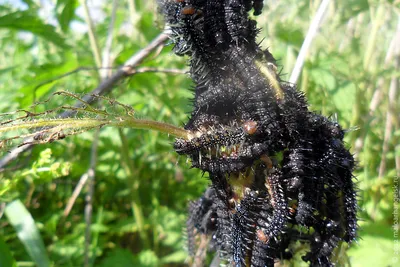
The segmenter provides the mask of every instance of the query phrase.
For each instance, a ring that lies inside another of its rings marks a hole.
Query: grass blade
[[[24,205],[20,200],[16,200],[6,205],[5,213],[10,223],[15,229],[20,240],[22,242],[31,258],[36,264],[39,267],[46,267],[50,266],[50,264],[44,244],[39,232],[31,215]]]
[[[0,234],[0,256],[1,254],[0,261],[0,267],[17,267],[16,262],[11,253],[9,249],[2,236]]]

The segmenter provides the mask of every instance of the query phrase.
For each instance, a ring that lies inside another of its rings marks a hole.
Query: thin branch
[[[95,134],[91,151],[91,157],[90,166],[88,170],[84,175],[88,175],[88,191],[86,196],[85,215],[85,222],[86,226],[85,233],[85,239],[84,260],[84,266],[87,267],[89,266],[90,257],[89,253],[90,249],[92,215],[93,205],[92,206],[94,192],[95,172],[97,161],[97,152],[99,136],[100,130],[97,130]]]
[[[97,67],[101,67],[101,58],[100,49],[95,35],[94,26],[86,0],[81,0],[81,3],[83,7],[85,16],[85,20],[88,26],[88,31],[89,39],[93,54]]]
[[[148,72],[160,73],[179,74],[187,74],[188,72],[187,70],[177,69],[167,69],[148,67],[142,67],[144,68],[139,68],[132,70],[133,71],[129,74],[131,75],[143,73],[150,73]]]
[[[112,45],[113,35],[116,13],[118,5],[118,0],[114,0],[113,3],[111,19],[108,31],[105,48],[104,48],[103,52],[102,67],[100,71],[102,79],[103,80],[107,78],[110,64],[110,58]],[[89,172],[90,168],[87,172],[82,175],[71,196],[64,210],[63,214],[64,218],[68,216],[76,200],[83,188],[86,183],[89,179]],[[91,168],[95,169],[93,165]],[[85,258],[87,256],[85,253]],[[92,145],[92,149],[94,148]]]
[[[362,128],[368,129],[370,124],[376,119],[375,114],[377,109],[381,103],[384,93],[385,87],[385,77],[379,77],[371,99],[369,105],[369,111],[364,123],[364,127]],[[394,61],[396,44],[400,41],[400,15],[398,19],[397,29],[394,34],[386,54],[382,69],[386,70],[386,69],[390,68],[390,64]],[[363,135],[357,138],[354,148],[354,153],[357,159],[360,152],[364,147],[364,144],[368,131],[364,131]]]
[[[305,39],[303,43],[291,75],[289,81],[291,83],[296,83],[301,72],[304,64],[305,59],[312,42],[315,37],[320,26],[325,13],[327,9],[330,2],[330,0],[323,0],[319,7],[315,16],[310,26]]]
[[[399,154],[400,150],[400,145],[397,145],[395,148],[395,159],[396,173],[397,177],[400,177],[400,152]]]
[[[200,243],[195,255],[194,258],[193,265],[192,263],[191,267],[199,267],[204,266],[204,263],[206,256],[208,245],[210,241],[210,239],[207,235],[203,234],[201,234],[200,237]]]
[[[113,89],[114,85],[124,78],[130,75],[133,69],[142,62],[145,58],[149,56],[151,52],[160,46],[168,39],[168,34],[162,33],[156,37],[149,45],[138,52],[129,59],[126,62],[120,69],[109,78],[101,82],[98,87],[91,92],[84,96],[83,99],[88,103],[92,103],[97,99],[92,95],[104,95],[109,93]],[[0,171],[4,170],[4,169],[10,162],[14,160],[22,153],[31,149],[32,149],[33,145],[29,144],[23,146],[12,149],[9,153],[0,160]],[[61,114],[59,118],[66,118],[75,114],[71,111],[66,111]],[[76,106],[77,108],[83,104],[77,103]]]
[[[149,56],[152,51],[156,49],[164,43],[168,38],[168,34],[162,33],[154,39],[149,45],[141,50],[125,62],[124,66],[123,66],[114,74],[109,78],[101,82],[99,86],[91,92],[82,98],[87,102],[92,103],[95,99],[92,95],[104,95],[109,93],[112,89],[115,84],[124,78],[130,75],[136,66],[140,64],[145,58]],[[64,114],[60,116],[68,117],[72,114]]]
[[[57,76],[55,76],[47,80],[41,82],[35,86],[32,90],[34,91],[38,89],[43,86],[61,79],[69,76],[78,72],[88,70],[86,71],[101,70],[105,70],[106,74],[112,70],[121,68],[127,64],[125,64],[121,66],[109,67],[100,67],[102,68],[94,67],[90,67],[82,66]],[[144,68],[133,68],[131,72],[130,73],[126,73],[127,76],[136,74],[140,73],[153,72],[167,73],[176,74],[185,74],[189,71],[185,70],[177,69],[165,69],[146,67],[142,67]],[[162,48],[161,45],[160,48]],[[158,52],[157,50],[156,53]]]
[[[66,217],[68,216],[76,200],[83,188],[87,181],[89,177],[87,172],[83,174],[80,179],[74,190],[72,195],[68,201],[63,213],[63,216]]]
[[[388,107],[387,111],[386,116],[385,130],[383,143],[382,145],[381,160],[379,168],[379,173],[378,177],[379,179],[383,177],[386,171],[386,156],[389,150],[389,143],[392,137],[393,122],[396,120],[395,106],[396,104],[398,87],[399,85],[399,81],[397,75],[393,74],[390,84],[388,96]],[[395,45],[395,52],[394,69],[398,69],[400,66],[400,38],[398,35],[397,41]],[[398,25],[399,30],[398,32],[400,33],[400,16]]]
[[[103,52],[102,63],[102,67],[106,67],[104,68],[110,67],[111,63],[111,53],[113,37],[115,22],[116,18],[116,14],[118,6],[118,0],[114,0],[113,2],[111,18],[110,24],[108,30],[108,32],[105,45]],[[104,70],[100,72],[102,80],[103,80],[109,76],[110,76],[108,70]]]
[[[399,33],[400,35],[400,15],[398,18],[398,22],[397,29],[392,40],[391,41],[385,57],[383,68],[383,69],[387,69],[393,61],[393,59],[395,55],[395,48],[400,41]],[[384,77],[380,77],[378,80],[374,93],[369,106],[369,114],[372,116],[379,105],[383,95],[382,89],[385,81]]]
[[[97,162],[97,153],[100,131],[98,128],[95,133],[92,147],[91,152],[91,159],[89,168],[86,173],[88,178],[88,191],[86,195],[85,216],[85,232],[84,267],[89,267],[91,258],[90,255],[91,233],[91,226],[93,211],[93,197],[95,192],[94,188],[95,178],[95,174]],[[91,40],[92,44],[92,49],[95,56],[98,67],[110,67],[110,56],[112,47],[113,33],[115,21],[116,11],[118,7],[118,0],[114,0],[112,7],[112,15],[109,27],[105,46],[103,56],[100,63],[101,54],[100,54],[99,43],[93,31]],[[99,71],[101,81],[105,80],[108,75],[106,71]],[[93,22],[88,11],[87,12],[87,22],[89,23]],[[86,3],[84,3],[84,7],[87,8]],[[83,104],[87,106],[84,102]]]

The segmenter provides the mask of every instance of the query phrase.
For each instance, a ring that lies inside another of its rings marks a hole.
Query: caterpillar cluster
[[[340,242],[350,243],[356,239],[357,221],[357,205],[352,173],[354,166],[354,159],[343,143],[344,131],[337,122],[310,111],[305,97],[293,84],[284,83],[276,72],[276,61],[268,50],[262,50],[256,42],[258,31],[255,21],[249,18],[248,12],[253,9],[254,16],[260,14],[263,7],[263,0],[159,0],[159,6],[171,30],[171,38],[174,42],[174,53],[190,57],[190,73],[195,84],[194,105],[189,121],[184,126],[191,133],[189,139],[177,139],[174,146],[177,153],[190,157],[193,166],[209,173],[212,185],[199,200],[190,204],[187,224],[190,253],[195,254],[197,236],[203,235],[211,237],[209,247],[217,251],[226,264],[236,266],[274,266],[275,261],[293,258],[292,246],[299,242],[308,246],[308,252],[301,258],[312,266],[335,266],[330,257]]]

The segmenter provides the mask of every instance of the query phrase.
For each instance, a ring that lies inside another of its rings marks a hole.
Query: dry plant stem
[[[385,130],[383,143],[382,147],[381,160],[379,168],[379,173],[378,178],[380,179],[384,176],[386,169],[386,156],[389,150],[389,142],[392,137],[393,122],[398,119],[396,115],[396,108],[395,108],[399,83],[397,75],[393,74],[391,79],[388,96],[388,107],[387,111],[386,116]],[[395,70],[398,70],[400,66],[400,17],[399,15],[397,33],[394,38],[396,40],[394,43],[394,55],[395,57],[393,63]]]
[[[105,46],[103,50],[102,65],[102,67],[107,69],[100,70],[100,75],[102,80],[106,79],[110,74],[108,69],[111,65],[111,53],[113,37],[115,20],[116,18],[116,14],[118,6],[118,0],[114,0],[113,2],[111,18],[107,36]]]
[[[355,23],[356,25],[355,18],[353,17],[349,19],[346,25],[346,33],[345,38],[343,38],[339,45],[338,49],[339,53],[343,53],[343,52],[345,48],[351,40],[352,39],[354,38],[355,28]]]
[[[66,217],[68,216],[76,200],[87,181],[89,177],[87,172],[81,176],[81,177],[73,192],[72,196],[70,197],[66,206],[63,213],[63,216]]]
[[[127,61],[123,67],[122,67],[115,73],[109,78],[101,82],[98,87],[88,94],[83,97],[84,100],[89,103],[93,103],[96,99],[93,95],[104,95],[109,93],[113,88],[115,84],[121,80],[129,75],[135,67],[141,63],[150,53],[165,42],[169,38],[164,32],[158,36],[146,47],[138,52]],[[31,149],[32,149],[33,145],[32,144],[28,144],[23,146],[12,149],[7,155],[0,159],[0,170],[3,170],[10,162],[14,160],[22,153]],[[74,111],[66,111],[59,116],[62,118],[66,118],[74,115]],[[31,138],[27,140],[26,139],[26,143],[32,142]],[[76,107],[77,106],[81,106],[81,103],[77,103]]]
[[[133,71],[129,74],[131,75],[143,73],[153,72],[154,73],[159,73],[178,74],[185,74],[189,71],[188,70],[176,69],[164,69],[148,67],[141,67],[143,68],[139,68],[132,70]]]
[[[396,45],[399,41],[400,27],[400,18],[399,16],[398,21],[397,30],[390,44],[385,57],[384,65],[384,69],[388,68],[393,60]],[[384,77],[380,77],[378,80],[377,86],[375,90],[369,107],[371,116],[373,114],[382,99],[383,94],[382,89],[384,86]]]
[[[208,244],[210,241],[210,237],[204,234],[201,234],[200,237],[200,243],[198,248],[194,257],[194,261],[193,262],[192,267],[201,267],[205,265],[204,263],[205,261]]]
[[[372,28],[370,32],[366,50],[364,58],[364,62],[363,65],[365,70],[369,70],[371,67],[371,62],[375,49],[375,47],[379,40],[377,39],[377,35],[379,31],[380,28],[386,19],[385,12],[385,5],[379,5],[378,8],[375,13],[375,18],[371,14],[371,18],[373,21]]]
[[[88,177],[88,191],[86,196],[85,215],[85,221],[86,225],[85,234],[85,241],[84,262],[84,266],[87,267],[89,266],[90,257],[89,253],[90,249],[91,231],[90,232],[91,227],[90,227],[92,219],[92,204],[94,192],[95,172],[97,161],[97,154],[98,142],[100,130],[97,130],[94,136],[92,145],[91,154],[90,166],[86,174]]]
[[[364,148],[365,139],[371,124],[375,117],[375,113],[381,102],[384,94],[385,86],[385,77],[380,77],[377,83],[372,97],[369,106],[369,112],[367,117],[364,122],[360,122],[352,120],[351,124],[354,125],[360,124],[366,125],[362,128],[366,129],[363,132],[362,136],[357,138],[357,142],[351,141],[351,143],[355,143],[354,152],[357,158],[362,149]],[[387,51],[383,65],[383,69],[387,69],[390,68],[390,63],[394,62],[395,48],[400,42],[400,15],[398,19],[397,29],[390,43],[389,47]],[[356,139],[354,133],[351,137],[352,140]]]
[[[386,163],[387,159],[386,156],[389,151],[389,143],[392,137],[393,122],[398,119],[395,114],[395,104],[397,98],[397,94],[399,83],[398,78],[394,74],[390,83],[388,99],[389,107],[386,114],[386,118],[384,138],[382,148],[381,156],[381,160],[379,168],[379,172],[378,179],[382,179],[386,171]],[[396,70],[400,67],[400,52],[396,58],[394,64]],[[398,45],[400,49],[400,42]]]
[[[290,77],[289,82],[294,84],[296,83],[301,72],[305,61],[306,56],[309,50],[313,40],[315,37],[320,26],[325,13],[329,5],[330,1],[331,0],[323,0],[319,7],[315,16],[310,26],[305,39],[303,43],[292,72]]]
[[[140,19],[140,14],[137,10],[135,0],[128,0],[129,15],[129,19],[131,26],[132,31],[131,33],[131,37],[138,41],[138,43],[142,43],[145,38],[144,37],[142,33],[136,26],[138,22]]]
[[[133,17],[134,14],[136,14],[136,10],[135,1],[133,0],[128,0],[129,11],[131,23],[133,28],[134,28],[134,26],[136,22],[136,21]]]
[[[17,130],[21,129],[25,129],[45,127],[58,127],[63,130],[67,129],[88,128],[100,127],[108,124],[112,125],[113,124],[110,120],[94,119],[87,118],[83,119],[66,118],[64,119],[57,119],[49,120],[41,119],[28,122],[25,122],[22,124],[6,126],[0,126],[0,134],[3,133]]]
[[[101,59],[100,50],[94,30],[94,26],[93,22],[91,18],[89,9],[87,5],[87,1],[85,0],[81,0],[81,3],[84,10],[85,20],[88,26],[88,31],[89,39],[91,47],[95,60],[97,67],[101,67]]]
[[[189,135],[188,131],[170,124],[149,120],[142,120],[127,116],[119,116],[121,117],[109,118],[97,118],[93,119],[89,118],[81,119],[69,118],[48,120],[44,119],[32,120],[34,121],[20,123],[15,125],[0,126],[0,134],[13,131],[24,129],[39,128],[46,127],[46,129],[32,133],[30,136],[42,133],[46,133],[53,136],[54,140],[53,141],[57,139],[57,133],[62,133],[70,135],[71,133],[65,133],[65,130],[71,130],[72,134],[81,130],[97,128],[108,126],[125,127],[137,129],[142,129],[153,130],[181,138],[188,139]],[[40,140],[32,140],[31,143],[44,143]],[[91,112],[95,114],[100,112]],[[49,129],[48,127],[53,127]]]
[[[127,120],[122,120],[118,122],[112,122],[110,125],[121,127],[126,127],[140,129],[145,129],[154,130],[163,133],[169,134],[179,138],[189,139],[189,132],[181,128],[166,123],[149,120],[143,120],[131,119]]]
[[[92,204],[94,192],[95,174],[96,167],[97,163],[97,152],[100,129],[97,129],[94,136],[93,141],[91,152],[91,157],[89,169],[87,170],[86,174],[88,178],[88,190],[86,195],[85,214],[85,235],[84,258],[84,267],[90,267],[90,256],[91,232],[91,226],[93,211]],[[107,67],[109,66],[101,63],[110,60],[103,57],[101,60],[100,47],[98,41],[95,34],[94,29],[93,21],[90,15],[86,0],[82,0],[82,4],[85,12],[85,19],[88,26],[89,40],[91,45],[91,49],[97,66],[98,68],[103,67]],[[99,69],[98,73],[100,76],[100,81],[107,77],[107,73],[103,70],[102,73]],[[112,31],[114,21],[111,20],[109,32],[109,36]],[[107,39],[109,46],[105,48],[111,50],[112,40]],[[87,107],[91,108],[91,111],[96,111],[84,102],[84,100],[80,102]],[[112,8],[116,8],[115,4]]]
[[[91,92],[83,97],[82,99],[90,104],[94,102],[96,98],[92,95],[106,95],[112,90],[114,85],[118,82],[124,78],[129,76],[134,70],[136,66],[140,64],[143,60],[149,56],[151,52],[155,50],[164,43],[168,38],[168,34],[162,33],[156,37],[148,46],[141,50],[126,61],[124,65],[115,73],[110,77],[101,82],[100,85]],[[69,111],[70,112],[65,112],[61,114],[61,117],[70,117],[74,113]],[[82,106],[78,102],[77,106]]]

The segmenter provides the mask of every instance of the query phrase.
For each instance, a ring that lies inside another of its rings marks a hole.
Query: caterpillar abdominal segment
[[[190,204],[187,225],[190,255],[194,255],[200,236],[209,238],[209,248],[217,252],[225,264],[232,266],[274,266],[276,261],[290,260],[294,255],[292,247],[300,243],[308,245],[308,250],[301,258],[311,266],[335,266],[331,258],[333,252],[341,242],[350,243],[355,240],[357,232],[357,197],[352,179],[352,172],[355,166],[353,157],[343,143],[344,131],[338,123],[309,110],[305,96],[293,85],[282,81],[277,71],[276,62],[269,50],[262,50],[256,40],[259,31],[254,20],[249,18],[248,12],[253,9],[254,16],[260,14],[263,8],[263,0],[158,0],[160,8],[171,28],[174,51],[177,55],[186,55],[190,57],[190,73],[194,83],[194,108],[184,128],[191,133],[188,139],[177,138],[174,144],[175,152],[190,157],[192,166],[208,173],[212,184],[200,199]]]

